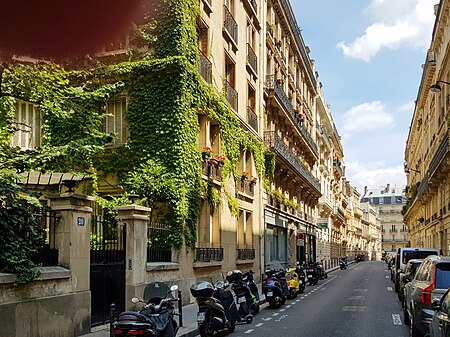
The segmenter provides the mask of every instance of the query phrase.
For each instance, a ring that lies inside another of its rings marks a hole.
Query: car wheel
[[[414,321],[413,315],[412,317],[411,315],[409,316],[410,322],[410,326],[409,324],[410,330],[409,328],[410,336],[411,337],[423,337],[423,335],[419,332],[415,326]]]

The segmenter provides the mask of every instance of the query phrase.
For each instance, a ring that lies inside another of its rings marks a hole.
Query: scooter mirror
[[[170,289],[172,292],[178,290],[178,285],[172,285]]]
[[[131,299],[131,302],[136,304],[136,303],[140,302],[139,298],[135,297]]]

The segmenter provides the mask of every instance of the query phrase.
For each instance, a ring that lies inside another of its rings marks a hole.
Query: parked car
[[[388,263],[388,268],[390,272],[390,278],[393,282],[394,278],[395,264],[395,262],[396,256],[395,258],[395,256],[391,258]]]
[[[415,278],[405,285],[405,301],[406,311],[405,324],[410,324],[410,336],[417,337],[427,334],[432,317],[434,313],[432,309],[432,299],[436,298],[440,299],[450,286],[450,256],[441,256],[431,255],[424,259],[416,273]]]
[[[440,249],[430,248],[415,248],[409,247],[407,248],[398,248],[398,249],[395,261],[395,268],[393,276],[393,279],[395,287],[395,291],[399,293],[400,285],[401,275],[404,271],[405,268],[408,261],[412,259],[423,259],[430,255],[440,255],[442,254]]]
[[[443,296],[440,301],[436,299],[432,299],[432,308],[434,304],[435,312],[432,319],[429,330],[430,337],[446,337],[450,336],[450,288]]]
[[[401,301],[405,316],[405,318],[407,314],[405,304],[404,288],[407,283],[414,279],[415,275],[423,260],[424,259],[411,259],[407,264],[404,272],[402,275],[402,279],[400,283],[400,289],[398,293],[399,299]]]

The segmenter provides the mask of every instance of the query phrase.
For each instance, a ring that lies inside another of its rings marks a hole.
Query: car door
[[[436,311],[433,318],[432,323],[430,326],[430,335],[433,337],[446,337],[450,336],[450,294],[448,290],[441,300],[441,306]]]

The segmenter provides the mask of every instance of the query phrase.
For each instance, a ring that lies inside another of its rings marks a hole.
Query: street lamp
[[[450,85],[450,82],[442,81],[440,80],[435,83],[431,85],[429,89],[431,93],[440,93],[442,89],[440,85],[437,83],[441,83]]]
[[[404,171],[407,175],[408,173],[409,175],[410,171],[413,171],[417,173],[421,173],[420,171],[409,167],[408,166],[407,162],[405,160],[404,165]]]

